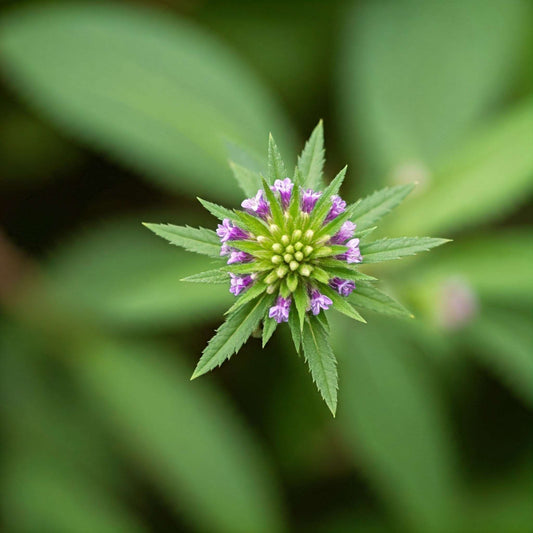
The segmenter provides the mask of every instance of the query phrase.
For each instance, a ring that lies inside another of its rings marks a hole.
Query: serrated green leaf
[[[311,217],[315,223],[312,225],[313,229],[318,230],[318,228],[322,227],[323,222],[327,215],[331,207],[331,196],[337,194],[344,180],[348,166],[345,166],[325,189],[315,205],[313,209]]]
[[[325,331],[329,336],[330,332],[330,327],[327,315],[327,313],[323,312],[322,312],[317,315],[316,314],[316,318],[320,324],[321,324]]]
[[[191,275],[181,279],[184,282],[197,283],[220,284],[228,283],[230,278],[228,272],[221,271],[220,269],[215,269]]]
[[[272,135],[272,134],[269,135],[268,156],[268,180],[270,185],[273,185],[275,180],[284,180],[287,176],[287,172],[281,155]]]
[[[225,272],[230,272],[236,274],[249,274],[260,271],[265,270],[273,267],[270,265],[265,267],[261,267],[257,261],[253,261],[246,263],[235,263],[230,265],[226,265],[220,268]]]
[[[263,188],[266,198],[269,203],[273,222],[281,228],[284,224],[283,210],[277,198],[264,178],[262,180]]]
[[[203,228],[194,228],[187,226],[178,226],[171,224],[164,224],[144,223],[143,225],[152,231],[157,235],[165,239],[174,245],[182,247],[188,251],[206,255],[215,258],[220,259],[220,240],[214,231]]]
[[[329,277],[338,277],[351,280],[372,281],[378,279],[374,277],[359,271],[356,264],[351,264],[332,258],[324,258],[320,260],[319,265],[329,273],[332,275]]]
[[[236,217],[235,212],[229,209],[209,201],[202,199],[198,197],[198,201],[215,217],[221,220],[228,219],[233,221]]]
[[[265,131],[275,131],[284,147],[292,135],[292,128],[280,107],[245,63],[221,41],[191,21],[175,13],[118,2],[75,3],[66,2],[61,4],[22,6],[3,17],[0,43],[2,71],[32,106],[75,139],[88,143],[137,171],[144,179],[173,191],[207,192],[217,198],[236,199],[237,195],[227,163],[225,143],[228,139],[262,156]]]
[[[360,283],[347,299],[350,303],[357,307],[370,310],[378,313],[396,316],[413,318],[415,316],[407,310],[404,306],[386,294],[374,287],[366,284]]]
[[[236,248],[238,250],[246,252],[254,255],[260,257],[262,251],[264,254],[265,250],[257,243],[249,240],[233,240],[227,242],[230,242],[232,247]]]
[[[347,316],[359,322],[366,323],[366,320],[362,317],[358,311],[354,309],[346,299],[337,292],[326,285],[321,284],[320,288],[320,292],[328,297],[332,300],[334,309]]]
[[[305,288],[302,283],[299,283],[297,288],[295,292],[293,293],[294,301],[299,318],[300,324],[300,330],[303,330],[303,326],[307,308],[309,303],[309,299]]]
[[[289,318],[288,322],[292,338],[296,352],[299,354],[301,345],[302,333],[300,326],[299,320],[299,316],[297,310],[293,308],[289,314]]]
[[[238,309],[232,314],[228,316],[226,320],[217,330],[216,334],[209,342],[203,353],[191,378],[194,379],[208,372],[214,368],[220,365],[238,351],[258,326],[271,299],[267,294],[256,301],[249,302]]]
[[[298,163],[297,168],[299,171],[302,179],[299,183],[302,187],[317,190],[323,189],[323,170],[325,159],[323,124],[322,120],[320,120],[306,143],[302,152],[298,159]]]
[[[247,197],[251,197],[255,195],[261,187],[261,178],[259,174],[230,160],[229,163],[234,176],[241,189]]]
[[[234,214],[235,219],[240,227],[252,233],[256,236],[261,235],[265,236],[270,237],[270,232],[268,228],[264,222],[259,218],[248,213],[241,211],[235,211]]]
[[[356,208],[352,212],[351,217],[356,224],[359,231],[363,230],[371,226],[380,219],[401,203],[404,199],[414,188],[415,184],[406,184],[393,187],[387,187],[377,191],[366,197],[356,204]]]
[[[267,308],[263,321],[262,343],[262,347],[264,348],[272,336],[278,325],[277,321],[268,316],[269,311]]]
[[[302,339],[303,352],[311,373],[313,379],[321,395],[334,417],[335,416],[337,404],[337,391],[338,387],[337,364],[335,356],[329,344],[327,333],[315,317],[307,317],[304,324]]]
[[[291,198],[288,209],[288,212],[291,218],[296,219],[300,212],[300,205],[301,201],[300,196],[300,187],[299,183],[295,180],[291,195]],[[295,172],[298,174],[298,171]]]
[[[402,238],[383,239],[367,244],[361,246],[360,248],[363,259],[363,263],[374,263],[398,259],[408,256],[414,255],[420,252],[426,251],[451,241],[447,239],[424,237],[400,237]]]
[[[267,287],[265,283],[258,281],[250,287],[242,294],[238,298],[232,306],[227,310],[225,314],[228,315],[232,313],[240,307],[245,304],[263,294]]]
[[[341,214],[317,231],[317,238],[322,236],[327,235],[333,236],[341,227],[343,223],[351,219],[352,215],[355,211],[360,201],[347,207],[344,213]]]

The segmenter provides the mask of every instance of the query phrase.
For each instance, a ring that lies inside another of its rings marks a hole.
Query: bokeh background
[[[46,2],[18,0],[0,6],[0,303],[1,529],[10,532],[108,532],[183,531],[216,532],[430,532],[530,533],[533,529],[533,241],[530,194],[533,188],[533,4],[527,0],[407,1],[201,1]],[[224,367],[192,383],[188,380],[203,347],[232,298],[225,287],[187,286],[179,278],[208,267],[206,260],[167,245],[140,225],[144,221],[213,226],[217,223],[200,209],[195,196],[237,207],[241,199],[226,160],[248,151],[247,164],[262,168],[270,130],[290,165],[319,118],[325,121],[328,176],[350,163],[345,198],[353,200],[385,185],[418,181],[416,193],[382,223],[382,233],[452,237],[454,242],[425,256],[371,270],[383,280],[382,286],[414,311],[417,320],[401,321],[367,314],[368,326],[336,319],[332,327],[341,387],[337,419],[332,419],[282,328],[264,351],[254,339]]]

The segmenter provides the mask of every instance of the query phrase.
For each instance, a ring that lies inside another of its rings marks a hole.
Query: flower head
[[[444,239],[416,238],[374,241],[361,249],[353,217],[359,220],[359,230],[366,230],[394,205],[399,204],[412,188],[406,185],[388,188],[349,208],[338,193],[345,175],[345,168],[326,186],[322,188],[323,132],[320,123],[298,160],[293,180],[287,177],[284,163],[272,137],[269,142],[268,182],[252,170],[247,171],[246,179],[235,173],[241,185],[248,191],[252,182],[258,183],[255,194],[241,203],[243,211],[231,211],[210,202],[200,201],[215,216],[222,219],[215,232],[204,228],[172,227],[165,225],[147,225],[156,233],[189,250],[207,255],[219,261],[219,267],[185,278],[189,282],[225,283],[229,279],[229,290],[237,298],[228,312],[228,318],[206,348],[193,377],[203,374],[230,357],[263,323],[262,338],[264,345],[280,323],[288,322],[297,352],[303,351],[317,385],[333,414],[336,407],[337,378],[333,355],[328,345],[328,327],[323,313],[332,308],[356,320],[365,322],[354,305],[362,307],[373,301],[380,303],[369,307],[397,314],[402,312],[400,304],[389,304],[390,299],[370,284],[375,279],[357,270],[365,255],[368,263],[409,255],[444,243]],[[449,298],[456,322],[469,314],[471,305],[460,290],[458,297]],[[316,362],[323,352],[328,358],[327,367],[317,368]],[[358,280],[359,293],[351,294],[357,290],[354,280]]]

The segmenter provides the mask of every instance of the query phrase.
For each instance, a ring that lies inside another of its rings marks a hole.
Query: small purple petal
[[[221,245],[220,256],[230,255],[231,251],[233,250],[231,246],[230,246],[225,242]]]
[[[359,248],[359,239],[355,238],[356,239],[352,239],[346,243],[348,250],[344,253],[336,257],[339,259],[344,260],[348,263],[361,263],[363,260]]]
[[[239,227],[233,225],[230,219],[224,219],[221,224],[218,225],[216,232],[220,239],[221,243],[224,243],[229,240],[239,240],[246,239],[250,236]]]
[[[332,201],[332,206],[324,222],[329,222],[345,211],[346,207],[346,203],[339,195],[334,195],[330,197]]]
[[[250,275],[241,276],[230,273],[230,292],[236,296],[237,296],[247,289],[252,283],[254,281]]]
[[[251,255],[245,252],[244,252],[236,250],[230,252],[230,256],[226,264],[242,263],[251,261],[253,258]]]
[[[327,310],[333,304],[332,300],[328,297],[322,294],[316,289],[312,289],[310,293],[310,299],[309,308],[313,315],[318,315],[322,309]]]
[[[270,187],[273,192],[278,192],[280,196],[281,201],[283,208],[287,208],[290,202],[293,187],[293,183],[288,177],[283,180],[275,180],[274,185]]]
[[[271,307],[269,310],[269,317],[274,319],[277,323],[287,322],[288,320],[291,303],[291,299],[290,297],[286,299],[281,296],[279,296],[276,301],[276,305]]]
[[[311,189],[306,189],[308,190],[302,191],[301,207],[302,211],[306,213],[310,213],[314,208],[317,201],[323,193],[317,192]]]
[[[356,287],[354,282],[352,280],[348,280],[337,277],[335,277],[329,280],[329,285],[341,295],[346,297],[350,295]]]
[[[342,244],[353,237],[357,225],[350,221],[345,221],[342,225],[340,229],[331,239],[331,244]]]
[[[258,216],[265,219],[270,215],[269,205],[264,196],[263,190],[259,190],[256,195],[257,196],[244,200],[240,205],[250,214]]]

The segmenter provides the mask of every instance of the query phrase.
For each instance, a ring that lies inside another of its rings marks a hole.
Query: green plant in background
[[[32,257],[38,280],[16,285],[16,300],[0,292],[0,407],[3,434],[1,504],[8,530],[139,531],[189,526],[200,531],[377,531],[530,533],[531,525],[531,410],[533,406],[532,238],[527,209],[533,182],[532,9],[525,0],[303,2],[257,3],[233,0],[186,5],[183,14],[166,2],[164,14],[128,5],[20,2],[0,18],[0,63],[4,80],[31,108],[29,112],[2,101],[0,155],[7,176],[39,176],[40,182],[2,181],[2,199],[16,200],[5,212],[9,237],[31,251],[33,239],[44,243]],[[295,154],[295,132],[309,128],[308,118],[320,115],[331,125],[328,161],[348,161],[358,181],[345,184],[344,198],[352,200],[378,188],[421,184],[374,234],[449,234],[456,243],[386,269],[386,262],[360,268],[386,282],[387,290],[415,312],[417,321],[370,316],[363,328],[332,312],[330,342],[338,358],[341,380],[337,420],[330,421],[297,357],[279,356],[292,348],[283,327],[262,352],[249,342],[240,358],[207,381],[188,383],[195,357],[223,310],[235,303],[225,287],[182,283],[180,279],[204,268],[204,259],[158,243],[136,223],[141,219],[207,226],[210,222],[193,208],[195,194],[237,203],[239,197],[227,166],[228,147],[233,165],[269,177],[263,150],[265,132],[274,131],[283,154]],[[127,198],[139,183],[128,173],[124,182],[106,157],[135,171],[146,184],[134,202]],[[76,214],[62,219],[68,203],[49,199],[67,188],[71,175]],[[94,154],[65,142],[63,134],[106,155],[93,170]],[[89,179],[113,198],[84,194]],[[37,197],[45,215],[35,216],[28,198]],[[284,100],[288,113],[277,103],[274,92]],[[117,216],[116,203],[129,213]],[[53,137],[46,121],[58,129]]]
[[[324,313],[330,307],[357,321],[366,322],[356,308],[370,309],[375,312],[403,316],[413,316],[398,303],[372,285],[376,279],[359,271],[356,265],[383,262],[417,254],[443,244],[447,240],[424,237],[384,239],[367,242],[369,236],[376,228],[373,224],[395,207],[411,192],[413,186],[406,185],[383,189],[349,206],[338,194],[346,173],[346,167],[324,188],[324,140],[323,129],[321,121],[312,134],[299,158],[292,179],[288,178],[284,162],[272,136],[269,142],[267,179],[239,165],[232,165],[236,179],[245,193],[254,195],[241,203],[244,210],[230,210],[205,200],[199,200],[209,212],[222,221],[216,232],[203,228],[197,229],[166,224],[144,224],[152,231],[177,246],[217,259],[223,256],[230,256],[218,268],[184,278],[188,282],[214,284],[231,282],[230,292],[239,298],[228,311],[226,320],[206,347],[192,378],[200,376],[220,365],[234,354],[262,324],[262,344],[264,348],[279,323],[288,322],[296,352],[303,352],[314,382],[333,415],[336,413],[338,381],[336,360],[329,343],[329,324]]]

